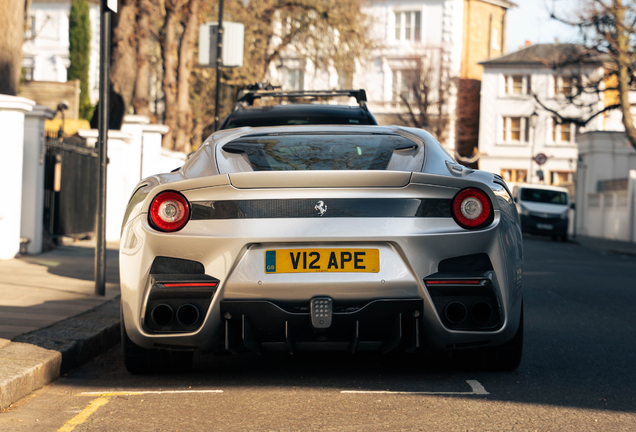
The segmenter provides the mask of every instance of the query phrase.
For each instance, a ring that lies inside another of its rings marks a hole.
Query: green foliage
[[[93,108],[90,102],[88,76],[89,78],[91,27],[90,26],[89,11],[90,9],[87,0],[73,0],[72,2],[69,20],[69,45],[70,66],[68,69],[68,80],[80,79],[80,118],[91,119]]]

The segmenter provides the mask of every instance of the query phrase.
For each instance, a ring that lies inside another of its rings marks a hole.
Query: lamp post
[[[537,126],[538,114],[535,110],[530,116],[530,121],[533,133],[531,150],[530,155],[530,170],[528,174],[528,183],[532,183],[533,172],[534,168],[534,158],[536,139]]]
[[[106,222],[106,192],[107,170],[107,151],[109,116],[109,79],[110,47],[111,39],[110,35],[111,19],[111,12],[117,12],[118,6],[118,0],[101,0],[100,5],[100,54],[99,96],[98,154],[97,193],[96,237],[95,256],[95,295],[104,296],[106,280],[105,268],[106,264],[106,242],[105,238]]]

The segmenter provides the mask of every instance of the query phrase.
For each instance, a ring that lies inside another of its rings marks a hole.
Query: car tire
[[[488,369],[499,371],[514,371],[521,364],[523,349],[523,304],[521,309],[519,325],[517,331],[511,340],[499,346],[488,348],[486,350],[486,365]]]
[[[172,352],[161,350],[146,349],[135,344],[129,337],[126,332],[123,317],[123,311],[120,310],[120,318],[121,342],[123,358],[125,367],[129,373],[134,374],[173,373],[183,373],[187,372],[191,369],[193,361],[193,352],[184,352],[176,351]]]

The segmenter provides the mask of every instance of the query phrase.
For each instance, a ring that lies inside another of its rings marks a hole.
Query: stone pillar
[[[23,163],[22,182],[22,192],[21,237],[29,240],[26,246],[27,253],[33,254],[42,253],[44,192],[44,180],[45,134],[44,120],[53,118],[55,114],[53,110],[37,104],[31,112],[25,114]]]
[[[170,128],[165,125],[158,125],[150,124],[143,127],[143,137],[141,151],[141,178],[145,178],[162,172],[161,165],[162,141],[162,136],[168,132]]]
[[[20,233],[22,192],[23,148],[25,113],[30,112],[35,104],[32,100],[14,96],[0,95],[0,131],[2,131],[2,138],[0,142],[0,184],[3,190],[3,201],[0,207],[0,260],[13,259],[20,249]]]
[[[132,139],[126,150],[129,158],[128,163],[131,180],[136,177],[137,181],[142,178],[142,159],[144,140],[144,130],[149,124],[149,119],[147,116],[139,115],[125,115],[121,130],[122,132],[130,134]]]
[[[135,186],[139,180],[139,144],[135,142],[135,138],[133,134],[115,130],[108,130],[108,148],[107,155],[108,159],[106,191],[106,241],[117,241],[120,237],[121,226],[126,206]],[[95,146],[98,135],[98,130],[93,129],[89,130],[79,130],[78,134],[87,139],[87,146]]]

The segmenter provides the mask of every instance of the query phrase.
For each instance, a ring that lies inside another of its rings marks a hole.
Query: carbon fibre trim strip
[[[423,218],[434,217],[451,218],[451,199],[425,199],[405,198],[393,199],[389,198],[365,199],[325,199],[321,200],[311,199],[249,200],[213,201],[201,201],[191,202],[192,215],[190,220],[276,218],[306,218],[323,217],[327,218],[342,217],[354,218],[375,217],[419,217]]]

